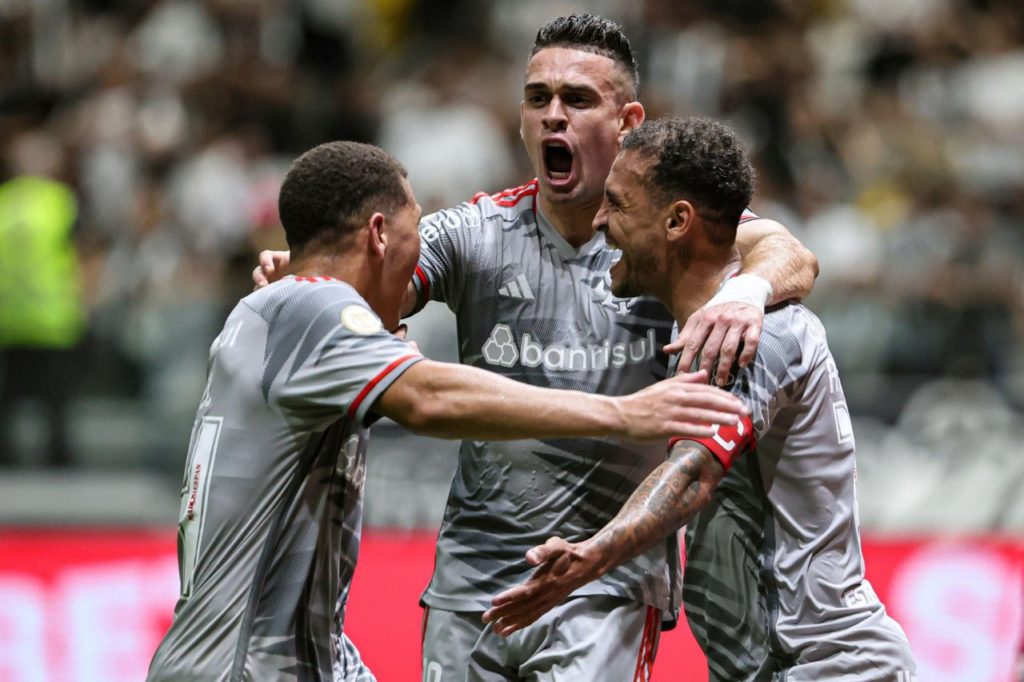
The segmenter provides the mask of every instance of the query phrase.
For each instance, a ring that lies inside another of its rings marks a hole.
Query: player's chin
[[[624,261],[624,258],[620,258],[609,270],[611,278],[610,287],[612,294],[617,297],[626,298],[632,296],[629,292],[630,288],[627,275],[627,267]]]

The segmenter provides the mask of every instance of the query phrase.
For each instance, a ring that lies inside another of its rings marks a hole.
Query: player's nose
[[[559,98],[553,97],[544,112],[542,119],[542,124],[546,130],[556,132],[560,130],[564,130],[567,126],[568,119],[563,104]]]

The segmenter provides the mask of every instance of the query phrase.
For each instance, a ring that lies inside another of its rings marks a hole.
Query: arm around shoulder
[[[737,230],[736,244],[743,258],[742,274],[754,275],[764,279],[771,285],[772,293],[769,305],[792,299],[801,299],[809,295],[819,271],[818,261],[814,253],[808,249],[782,224],[773,220],[758,218],[741,223]]]

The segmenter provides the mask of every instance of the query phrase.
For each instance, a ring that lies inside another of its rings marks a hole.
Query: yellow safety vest
[[[85,315],[82,307],[78,265],[71,237],[77,214],[75,194],[64,184],[40,177],[20,176],[0,185],[0,346],[67,348],[77,343],[85,331]]]

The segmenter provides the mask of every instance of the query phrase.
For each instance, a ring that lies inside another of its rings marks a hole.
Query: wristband
[[[692,441],[698,443],[708,449],[717,460],[722,464],[724,472],[729,471],[735,459],[747,451],[756,447],[756,437],[752,421],[749,415],[744,415],[736,425],[715,425],[715,435],[706,438],[686,437],[674,437],[670,439],[668,449],[670,453],[673,446],[680,441]]]
[[[765,279],[755,275],[741,274],[728,279],[714,296],[705,304],[705,308],[721,303],[732,302],[740,302],[764,309],[772,299],[773,293],[771,284]]]

